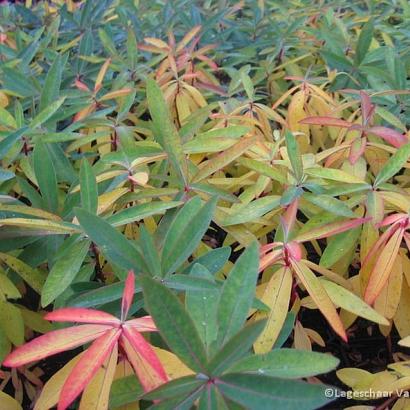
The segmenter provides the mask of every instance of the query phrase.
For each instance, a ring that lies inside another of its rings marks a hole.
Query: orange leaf
[[[108,313],[98,310],[83,308],[74,307],[70,308],[64,308],[48,313],[44,317],[48,321],[62,322],[90,323],[108,325],[117,327],[122,323],[119,319],[112,315]]]
[[[122,297],[121,314],[121,321],[125,320],[127,316],[134,296],[135,288],[135,276],[133,272],[134,271],[129,271],[128,275],[125,281],[125,284],[123,293]]]

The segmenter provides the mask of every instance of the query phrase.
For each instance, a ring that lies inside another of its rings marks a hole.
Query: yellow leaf
[[[4,410],[22,410],[22,408],[20,404],[13,398],[5,393],[1,391],[0,392],[0,397],[1,409]]]
[[[303,263],[292,261],[292,267],[305,288],[329,323],[334,330],[343,340],[347,341],[347,337],[342,323],[334,305],[327,293],[321,282],[309,268]]]
[[[261,301],[267,305],[271,309],[269,313],[263,312],[257,312],[255,316],[255,320],[261,319],[267,317],[267,322],[263,331],[254,344],[254,349],[256,353],[260,354],[269,352],[272,348],[279,334],[287,315],[292,286],[292,275],[289,269],[284,266],[274,273],[267,285],[263,293],[260,297]]]
[[[108,409],[110,390],[116,368],[118,356],[118,346],[116,344],[110,355],[106,360],[103,366],[99,370],[85,389],[82,395],[79,410],[104,410]]]
[[[129,190],[128,188],[119,188],[114,190],[107,192],[104,193],[98,197],[98,206],[97,213],[98,215],[104,212],[108,209],[112,207],[113,204],[121,197],[126,194]]]
[[[371,384],[376,380],[377,376],[365,370],[357,368],[345,368],[336,371],[337,377],[345,384],[355,390],[364,390],[368,389]]]
[[[294,345],[295,349],[302,350],[306,350],[311,351],[312,349],[311,343],[308,335],[303,327],[299,321],[297,320],[295,324],[294,331]]]
[[[58,401],[62,388],[68,376],[81,357],[83,352],[72,359],[62,368],[53,375],[46,383],[43,388],[39,397],[34,406],[34,410],[48,410],[56,405]]]
[[[111,62],[111,58],[108,58],[102,66],[98,74],[95,82],[94,91],[96,92],[101,88],[102,82],[104,78],[109,66]]]
[[[306,96],[304,91],[297,91],[293,96],[289,104],[288,109],[288,116],[287,118],[289,126],[289,130],[293,132],[300,132],[305,134],[297,139],[300,149],[302,153],[308,152],[309,142],[310,142],[309,133],[309,125],[298,123],[300,121],[308,116],[304,109],[305,102]]]
[[[394,323],[399,335],[403,338],[410,335],[410,288],[407,282],[403,280],[402,286],[400,302],[398,306],[394,319]]]
[[[99,101],[104,101],[117,98],[120,97],[122,97],[129,94],[134,90],[130,88],[124,88],[126,89],[122,89],[110,92],[99,98]]]
[[[153,346],[152,346],[155,352],[162,364],[164,368],[166,373],[170,379],[174,379],[194,374],[194,372],[190,369],[183,363],[180,360],[177,356],[170,352],[166,350]]]

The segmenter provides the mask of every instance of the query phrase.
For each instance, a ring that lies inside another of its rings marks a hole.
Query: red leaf
[[[126,322],[126,326],[128,327],[132,327],[139,331],[140,332],[151,332],[158,331],[158,330],[151,316],[146,316],[134,319],[133,319]]]
[[[368,94],[363,91],[360,91],[361,102],[361,106],[363,119],[363,125],[367,125],[370,119],[373,114],[375,106],[371,103],[371,100]]]
[[[122,298],[121,315],[121,321],[123,322],[126,318],[128,314],[128,312],[132,303],[135,291],[135,276],[133,272],[134,271],[129,271],[128,275],[125,281],[125,284]]]
[[[57,410],[66,410],[70,405],[82,392],[106,359],[116,344],[121,333],[121,330],[117,329],[111,329],[94,341],[89,349],[87,349],[75,366],[67,378],[61,391]]]
[[[92,323],[97,324],[103,324],[118,327],[120,326],[121,322],[118,318],[108,313],[101,311],[93,309],[81,308],[75,307],[70,308],[65,308],[59,309],[53,312],[47,313],[44,317],[46,320],[60,322]]]
[[[357,161],[360,157],[361,157],[365,150],[367,142],[367,138],[364,138],[366,137],[361,138],[360,137],[355,139],[352,143],[350,147],[349,157],[349,161],[353,166]]]
[[[409,142],[409,141],[406,136],[392,129],[386,127],[380,126],[375,126],[368,129],[367,132],[370,133],[374,134],[382,138],[389,143],[395,147],[398,148],[405,144]]]
[[[42,359],[51,355],[80,346],[95,339],[113,327],[106,325],[97,325],[91,324],[89,325],[82,325],[54,331],[48,333],[41,336],[18,348],[7,356],[3,363],[4,366],[13,367],[18,367],[31,362]]]
[[[167,375],[161,363],[156,354],[150,345],[139,332],[132,327],[128,327],[126,323],[123,328],[123,333],[120,340],[128,360],[132,366],[140,381],[145,391],[149,391],[168,381]]]
[[[283,223],[282,223],[284,231],[285,237],[286,238],[287,238],[293,227],[296,221],[296,216],[299,204],[299,198],[295,198],[287,208],[282,218]]]
[[[301,124],[319,125],[330,126],[334,126],[338,127],[347,128],[351,127],[351,123],[342,119],[334,118],[335,117],[321,116],[315,116],[313,117],[307,117],[298,122]]]

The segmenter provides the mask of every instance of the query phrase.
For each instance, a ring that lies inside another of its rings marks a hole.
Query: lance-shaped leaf
[[[116,265],[127,270],[132,270],[139,272],[146,268],[142,257],[140,254],[138,249],[119,232],[115,230],[112,226],[101,218],[90,213],[82,209],[76,208],[75,213],[82,227],[93,242],[95,242],[105,256]]]
[[[67,308],[62,308],[46,314],[44,317],[46,320],[58,322],[67,322],[88,323],[106,325],[117,327],[119,327],[121,323],[119,319],[112,315],[103,311],[93,309],[89,309],[77,307],[71,307]]]
[[[214,382],[224,396],[250,410],[271,409],[276,409],[299,410],[303,408],[304,410],[315,409],[332,400],[327,398],[324,393],[326,386],[319,384],[311,384],[299,381],[276,378],[260,375],[234,373],[230,373],[219,378]]]
[[[396,153],[392,156],[390,158],[380,171],[376,177],[374,183],[374,187],[376,187],[382,183],[386,181],[398,173],[406,163],[410,155],[410,142],[398,149]]]
[[[349,122],[342,119],[326,116],[315,116],[313,117],[307,117],[300,121],[298,122],[301,124],[319,125],[328,126],[332,126],[346,128],[348,128],[353,124]]]
[[[266,354],[249,356],[242,359],[235,363],[228,371],[231,372],[258,374],[262,373],[268,376],[293,379],[312,376],[329,372],[338,366],[339,360],[331,355],[308,351],[284,348],[285,349],[276,349]]]
[[[329,296],[332,300],[335,305],[344,309],[356,315],[367,319],[374,322],[385,326],[389,326],[389,321],[381,315],[375,310],[368,305],[360,298],[346,289],[339,285],[328,280],[323,279],[321,282]]]
[[[166,234],[164,241],[164,245],[161,257],[162,271],[164,275],[174,272],[192,253],[196,249],[209,226],[216,206],[217,198],[213,198],[208,202],[202,205],[201,201],[199,197],[194,197],[180,210],[173,220]]]
[[[62,97],[52,103],[45,108],[30,122],[29,127],[29,128],[33,129],[39,126],[48,120],[60,107],[64,102],[66,97]]]
[[[148,277],[144,276],[141,280],[146,305],[158,328],[167,344],[174,353],[188,366],[192,369],[199,372],[205,373],[207,358],[205,347],[195,327],[194,323],[188,313],[175,295],[163,285],[156,281]]]
[[[85,389],[82,396],[79,408],[79,410],[108,410],[110,391],[117,365],[118,357],[118,345],[115,344],[110,354],[106,360]]]
[[[51,332],[41,336],[18,348],[7,356],[3,363],[4,366],[13,367],[18,367],[31,362],[43,359],[43,358],[80,346],[97,338],[113,327],[107,325],[86,324],[75,327],[75,332],[72,327]]]
[[[364,298],[365,302],[372,305],[387,281],[391,272],[395,260],[400,247],[401,242],[403,238],[404,230],[401,228],[396,230],[384,247],[381,251],[378,257],[370,276],[365,292]]]
[[[147,100],[154,127],[154,136],[168,155],[168,157],[174,169],[181,180],[182,184],[186,186],[188,181],[187,176],[188,173],[186,160],[183,152],[182,143],[179,135],[172,120],[163,95],[160,88],[155,81],[151,79],[147,79]]]
[[[267,285],[261,299],[270,309],[269,313],[259,312],[255,315],[255,319],[263,318],[267,318],[266,327],[255,342],[254,347],[256,353],[265,353],[271,350],[279,335],[286,318],[288,312],[289,302],[291,294],[292,284],[293,279],[290,269],[284,266],[274,273]]]
[[[312,228],[312,229],[307,232],[299,234],[295,239],[295,241],[300,242],[310,241],[316,239],[320,239],[332,236],[343,232],[347,230],[352,229],[370,220],[372,218],[358,218],[356,219],[336,222]]]
[[[255,142],[255,137],[243,137],[239,142],[212,158],[202,163],[199,167],[198,173],[193,176],[192,182],[198,182],[206,178],[211,175],[215,172],[223,168],[239,157],[251,147]]]
[[[336,333],[345,341],[347,341],[347,336],[342,323],[334,305],[327,293],[320,280],[315,275],[302,261],[300,263],[293,260],[291,262],[292,266],[299,279],[317,306]]]
[[[293,133],[286,131],[285,134],[286,143],[288,156],[291,164],[296,181],[300,182],[303,175],[303,165],[300,152],[299,147]]]
[[[408,138],[404,135],[392,129],[382,126],[375,126],[370,128],[369,128],[367,132],[378,136],[388,142],[395,147],[398,148],[405,144],[409,142]]]
[[[121,345],[126,353],[128,361],[130,362],[137,376],[145,391],[149,391],[168,381],[168,378],[160,361],[153,349],[140,333],[132,326],[125,325],[123,328],[123,333],[120,340],[121,341]]]
[[[80,173],[81,200],[81,204],[84,209],[93,214],[96,214],[98,206],[98,188],[95,175],[93,170],[87,159],[83,159],[81,166]]]
[[[122,331],[118,329],[112,329],[101,336],[96,340],[91,345],[76,364],[66,380],[60,394],[57,410],[66,410],[70,405],[81,393],[113,350]]]
[[[219,328],[218,339],[220,346],[226,342],[237,332],[241,329],[246,320],[254,298],[259,265],[259,255],[257,243],[254,242],[246,249],[236,262],[224,283],[218,305],[218,318]]]
[[[128,313],[129,310],[131,306],[135,291],[135,277],[134,272],[130,271],[125,281],[123,295],[122,294],[121,315],[121,320],[122,322],[126,320]]]

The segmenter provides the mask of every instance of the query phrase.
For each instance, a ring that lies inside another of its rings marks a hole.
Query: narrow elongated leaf
[[[285,135],[287,150],[289,158],[293,171],[296,181],[299,182],[303,175],[303,165],[298,145],[294,136],[292,132],[286,131]]]
[[[250,410],[271,409],[276,409],[299,410],[302,408],[307,410],[319,408],[326,403],[332,401],[324,395],[325,386],[318,384],[310,384],[299,381],[282,379],[258,375],[252,375],[234,373],[223,376],[216,380],[216,384],[219,390],[227,397],[234,402],[239,404]]]
[[[122,346],[126,353],[127,357],[139,379],[139,380],[145,391],[149,391],[168,381],[167,375],[160,361],[155,352],[148,342],[144,338],[135,328],[126,325],[123,329],[123,334],[120,340]]]
[[[288,379],[307,377],[329,372],[337,367],[339,363],[338,359],[330,355],[315,352],[284,348],[274,350],[262,355],[253,355],[240,360],[229,369],[230,372],[261,374],[272,377],[278,377]]]
[[[1,391],[0,392],[0,401],[2,405],[2,410],[22,410],[22,408],[19,402],[12,397]]]
[[[121,331],[117,329],[113,329],[107,332],[94,341],[76,364],[65,382],[60,394],[57,410],[66,410],[75,399],[79,396],[113,350],[121,333]]]
[[[307,117],[298,122],[301,124],[319,125],[326,126],[332,126],[346,128],[348,128],[353,124],[349,122],[342,119],[332,117],[324,116],[315,116],[313,117]]]
[[[122,234],[117,231],[108,223],[101,218],[90,213],[82,209],[76,208],[75,213],[81,225],[92,241],[96,243],[106,258],[118,266],[128,270],[133,270],[140,273],[142,269],[145,269],[145,265],[141,256],[137,248],[130,243]],[[125,276],[121,279],[125,279]]]
[[[391,178],[399,172],[406,163],[410,155],[410,142],[409,144],[404,145],[398,149],[396,153],[392,156],[379,172],[374,182],[374,186],[376,187]]]
[[[354,314],[367,319],[376,323],[386,326],[390,325],[389,324],[388,320],[381,315],[375,310],[368,305],[360,298],[346,289],[339,285],[330,281],[323,279],[321,282],[329,296],[335,305],[344,309]]]
[[[252,243],[239,258],[236,262],[227,279],[225,280],[218,305],[218,314],[219,332],[218,336],[219,344],[222,345],[228,341],[235,333],[239,331],[245,322],[253,301],[258,273],[259,261],[258,247],[256,243]]]
[[[82,162],[80,172],[81,199],[82,208],[93,214],[96,214],[98,205],[98,189],[96,179],[93,170],[88,161],[85,158]]]
[[[65,291],[72,282],[79,271],[88,251],[91,242],[86,240],[84,241],[79,241],[72,244],[68,249],[64,249],[63,252],[59,252],[56,256],[56,261],[48,275],[43,287],[41,295],[41,302],[42,306],[46,306],[56,299],[55,298]]]
[[[33,118],[29,125],[29,128],[33,129],[40,126],[41,125],[45,122],[59,109],[64,102],[66,97],[62,97],[55,101],[50,104],[41,111],[38,115]]]
[[[202,238],[209,226],[216,206],[217,198],[214,198],[207,203],[201,206],[201,201],[198,197],[194,197],[180,210],[175,218],[172,222],[165,236],[161,258],[163,275],[166,275],[174,271],[189,257],[199,244]]]
[[[304,193],[303,198],[307,199],[308,201],[321,208],[327,210],[332,213],[336,215],[343,216],[348,218],[352,218],[356,216],[354,212],[342,201],[327,195],[320,195],[308,193]]]
[[[404,135],[390,128],[381,126],[374,126],[369,129],[368,132],[378,136],[388,142],[395,147],[398,148],[409,142],[408,138]]]
[[[207,358],[205,348],[203,344],[192,320],[188,313],[174,294],[164,286],[152,279],[144,276],[141,280],[146,305],[158,328],[167,344],[170,348],[188,367],[199,372],[205,372]]]
[[[166,210],[174,208],[182,204],[182,202],[176,201],[171,201],[167,202],[151,202],[143,204],[136,205],[132,207],[126,208],[110,216],[106,220],[113,226],[119,226],[134,222],[139,221],[149,216],[160,214],[163,214]]]
[[[257,218],[262,216],[273,209],[278,207],[280,203],[280,197],[277,195],[272,195],[260,198],[259,198],[239,208],[237,211],[223,219],[223,226],[227,226],[232,225],[249,222]]]
[[[113,349],[100,370],[95,375],[84,391],[80,403],[79,410],[108,410],[110,391],[115,372],[118,358],[118,347],[116,343]]]
[[[355,61],[356,65],[360,65],[367,53],[369,49],[372,39],[373,35],[374,27],[373,21],[370,19],[363,27],[360,32],[360,33],[356,47]]]
[[[402,242],[404,230],[401,228],[396,230],[392,236],[381,251],[378,257],[370,276],[365,292],[364,298],[365,302],[371,305],[380,293],[383,287],[386,283],[389,277],[401,243]]]
[[[39,110],[43,110],[51,104],[58,98],[60,89],[64,60],[59,53],[57,54],[47,74],[44,84],[43,90],[41,94]]]
[[[275,272],[268,283],[264,292],[261,298],[262,302],[266,304],[270,309],[269,313],[259,312],[255,315],[255,319],[267,318],[266,326],[258,339],[255,343],[254,348],[256,353],[265,353],[271,350],[279,335],[286,318],[288,311],[293,279],[290,271],[288,268],[284,267]]]
[[[154,126],[155,137],[167,154],[170,161],[181,181],[183,186],[187,184],[187,166],[183,151],[182,144],[180,137],[171,118],[170,114],[163,95],[160,88],[155,81],[151,79],[147,79],[147,97],[148,105]]]
[[[353,175],[338,169],[328,168],[315,167],[313,168],[309,168],[305,170],[305,173],[313,177],[326,179],[334,181],[347,183],[352,184],[363,184],[364,182],[363,180]]]
[[[126,319],[133,300],[134,295],[135,291],[135,277],[134,272],[130,271],[127,276],[126,281],[125,279],[124,289],[122,297],[121,310],[121,319],[122,323]]]
[[[107,325],[117,327],[122,323],[117,317],[103,311],[98,310],[81,308],[73,307],[68,308],[64,308],[58,309],[52,312],[47,313],[44,317],[46,320],[58,322],[66,322],[87,323]]]
[[[43,198],[47,208],[50,212],[55,213],[58,207],[58,194],[56,172],[51,158],[46,146],[41,143],[37,143],[34,150],[33,157],[33,163],[35,175]]]
[[[254,144],[255,140],[253,137],[243,137],[240,141],[231,147],[222,152],[216,156],[206,161],[201,164],[197,173],[193,178],[191,182],[198,182],[206,178],[211,175],[215,172],[221,169],[239,157],[245,152]]]
[[[4,366],[13,367],[17,367],[34,361],[39,360],[54,354],[80,346],[95,339],[111,329],[111,326],[105,325],[81,325],[76,327],[74,332],[72,327],[51,332],[41,336],[18,348],[8,355],[3,363]]]
[[[342,323],[334,305],[321,282],[309,268],[302,261],[300,262],[292,261],[292,266],[298,277],[309,294],[330,325],[343,340],[347,341],[347,336]]]
[[[210,372],[215,376],[220,374],[226,370],[230,366],[239,359],[247,354],[260,333],[266,325],[266,320],[260,320],[244,327],[223,346],[221,350],[217,352],[211,360],[208,367]]]

